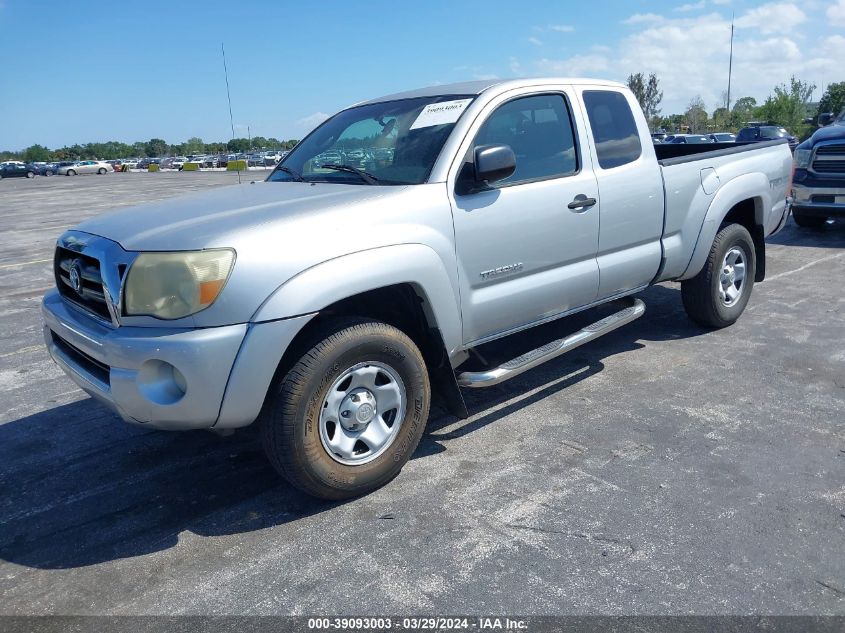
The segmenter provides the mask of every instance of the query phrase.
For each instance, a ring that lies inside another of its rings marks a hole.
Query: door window
[[[638,159],[642,152],[638,129],[628,102],[623,93],[612,91],[585,91],[583,95],[599,162],[602,169],[609,169],[627,164]]]
[[[516,155],[516,169],[512,175],[494,184],[496,188],[528,181],[533,181],[570,175],[578,172],[578,161],[574,138],[574,133],[567,103],[562,95],[537,95],[512,100],[502,105],[490,115],[477,134],[473,148],[489,145],[509,145]]]

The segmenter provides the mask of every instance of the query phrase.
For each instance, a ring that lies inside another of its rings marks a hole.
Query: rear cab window
[[[609,90],[584,90],[583,96],[600,167],[604,169],[612,169],[635,161],[642,155],[642,147],[637,126],[630,106],[625,96],[620,92]]]

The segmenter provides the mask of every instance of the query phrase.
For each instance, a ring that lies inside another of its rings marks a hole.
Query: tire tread
[[[350,498],[349,493],[327,486],[310,475],[297,452],[290,449],[294,442],[298,423],[297,410],[302,398],[306,398],[312,377],[320,371],[320,365],[333,348],[351,336],[371,336],[375,334],[390,338],[401,338],[408,348],[416,352],[418,362],[424,368],[424,362],[421,354],[411,339],[400,330],[384,323],[363,318],[345,317],[328,321],[312,333],[305,345],[307,349],[281,379],[271,386],[272,392],[261,415],[260,428],[262,443],[272,465],[290,484],[311,495],[325,499],[336,500]],[[419,442],[419,436],[413,444],[408,447],[408,455],[412,454]],[[384,485],[398,474],[398,470],[376,486]],[[427,372],[423,372],[427,386]]]

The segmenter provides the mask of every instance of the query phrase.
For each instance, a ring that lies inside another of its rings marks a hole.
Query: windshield
[[[785,129],[781,128],[771,127],[760,127],[760,135],[762,138],[771,139],[781,138],[787,136],[788,134]]]
[[[391,185],[420,184],[426,180],[444,144],[456,122],[474,97],[465,95],[443,95],[384,102],[355,107],[342,111],[321,125],[292,150],[269,176],[268,181],[286,182],[295,181]]]

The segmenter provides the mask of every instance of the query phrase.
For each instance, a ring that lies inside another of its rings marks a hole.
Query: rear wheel
[[[26,173],[26,177],[32,179],[30,178],[34,178],[35,174],[35,173],[31,171],[27,171]]]
[[[77,173],[76,171],[71,169],[66,172],[67,176],[73,176],[77,175]]]
[[[100,168],[97,172],[98,175],[103,175],[107,173],[107,170],[104,168]]]
[[[684,308],[692,320],[704,326],[718,328],[729,326],[737,320],[744,310],[750,298],[755,276],[756,265],[754,244],[751,236],[746,228],[737,224],[730,224],[723,227],[716,236],[703,269],[693,278],[682,282],[682,296]]]
[[[413,453],[423,433],[429,410],[430,388],[427,371],[420,351],[411,339],[398,329],[383,323],[361,319],[328,322],[315,337],[316,343],[307,350],[287,373],[271,387],[260,421],[263,447],[273,466],[294,486],[316,497],[336,500],[360,496],[383,486],[396,476]]]
[[[793,209],[792,213],[795,223],[799,226],[805,228],[822,228],[826,223],[828,218],[821,216],[817,216],[805,215]]]
[[[46,170],[44,173],[45,176],[51,176],[53,175],[53,171],[49,170]]]

